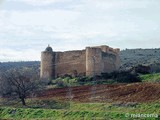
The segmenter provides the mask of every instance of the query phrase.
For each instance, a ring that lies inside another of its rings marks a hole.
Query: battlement
[[[113,54],[119,54],[120,50],[119,48],[115,48],[115,49],[110,47],[106,45],[101,45],[101,46],[87,47],[85,48],[94,48],[101,49],[103,52]]]

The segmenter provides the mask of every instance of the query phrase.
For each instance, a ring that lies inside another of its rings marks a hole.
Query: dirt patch
[[[133,84],[120,84],[104,85],[86,86],[82,86],[66,88],[58,88],[45,90],[38,93],[37,97],[41,99],[46,99],[53,98],[61,100],[71,100],[77,102],[100,102],[113,101],[132,102],[148,102],[153,101],[160,100],[160,83],[135,83]]]

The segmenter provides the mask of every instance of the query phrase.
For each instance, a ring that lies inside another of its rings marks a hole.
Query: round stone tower
[[[48,47],[44,50],[46,51],[41,52],[41,68],[40,77],[43,79],[54,79],[55,77],[55,56],[53,51],[51,47],[48,45]]]

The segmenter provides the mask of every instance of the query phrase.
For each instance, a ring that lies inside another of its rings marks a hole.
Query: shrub
[[[117,82],[120,83],[130,83],[137,82],[141,82],[140,78],[139,78],[138,74],[132,73],[128,71],[114,71],[116,72],[108,73],[104,73],[102,74],[102,78],[107,79],[112,79]]]
[[[56,86],[59,87],[63,87],[67,86],[67,84],[66,86],[63,80],[57,80],[56,82]]]
[[[137,82],[141,82],[140,78],[139,78],[138,74],[133,74],[129,72],[119,72],[118,74],[114,73],[116,74],[114,80],[115,78],[115,81],[123,83],[130,83]]]
[[[64,87],[77,85],[77,78],[64,77],[60,78],[62,77],[58,78],[54,80],[53,79],[51,84],[53,85],[56,85],[58,87]]]
[[[77,78],[77,82],[81,84],[86,84],[84,83],[89,82],[93,81],[93,77],[85,76],[81,77],[79,77]]]
[[[131,70],[136,73],[147,74],[149,74],[151,70],[152,69],[148,66],[140,65],[136,65],[138,66],[133,67]]]

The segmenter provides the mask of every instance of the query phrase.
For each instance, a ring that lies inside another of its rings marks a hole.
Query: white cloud
[[[15,4],[19,2],[25,6],[25,10],[21,10],[22,8],[11,10],[5,8],[0,10],[0,40],[1,56],[0,61],[4,55],[5,57],[5,51],[8,51],[6,57],[8,59],[18,59],[27,59],[29,58],[24,58],[23,54],[28,57],[29,55],[34,56],[29,59],[39,59],[40,54],[39,52],[41,51],[49,44],[53,45],[54,50],[64,51],[62,50],[82,49],[86,46],[98,45],[102,44],[106,44],[110,45],[114,47],[126,48],[126,46],[132,47],[141,46],[155,46],[159,44],[151,44],[155,39],[155,43],[159,42],[160,21],[159,12],[160,11],[159,4],[160,2],[155,0],[89,0],[79,0],[81,1],[73,0],[8,0],[6,1],[16,1]],[[72,9],[64,9],[62,8],[69,4]],[[141,44],[137,41],[145,41],[145,45]]]
[[[73,0],[7,0],[10,1],[23,2],[30,5],[37,6],[46,6],[54,3],[65,2],[69,2]]]
[[[18,51],[13,49],[7,48],[3,49],[0,49],[0,60],[3,61],[21,61],[36,60],[40,60],[40,50],[34,49],[29,49]]]
[[[25,12],[17,11],[19,12],[15,11],[12,11],[11,17],[10,19],[11,23],[15,24],[16,25],[28,25],[32,26],[35,25],[44,26],[42,25],[47,26],[57,26],[62,27],[63,25],[63,27],[67,24],[71,24],[71,22],[75,20],[79,14],[80,13],[72,11],[58,10],[41,10],[37,11],[31,11]]]
[[[104,9],[111,9],[109,10],[114,9],[124,9],[139,8],[145,8],[150,4],[150,0],[95,0],[92,2],[97,8]],[[88,0],[88,4],[91,3],[92,0]]]
[[[0,0],[0,4],[1,4],[6,0]]]
[[[11,16],[10,12],[9,12],[5,10],[0,10],[0,27],[5,27],[7,24],[10,18],[10,14]]]

